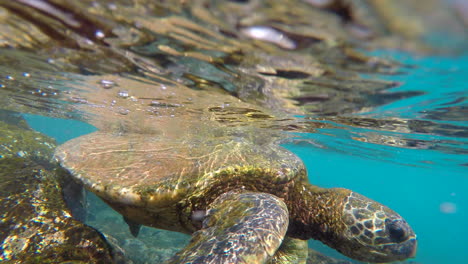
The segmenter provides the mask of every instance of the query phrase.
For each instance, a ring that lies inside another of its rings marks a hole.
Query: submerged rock
[[[74,219],[71,215],[62,198],[62,190],[60,185],[57,167],[50,161],[55,144],[53,140],[28,128],[24,120],[17,115],[1,113],[0,117],[7,117],[0,122],[0,175],[0,262],[5,263],[59,263],[64,262],[83,263],[111,263],[115,260],[113,250],[100,233],[94,229]]]

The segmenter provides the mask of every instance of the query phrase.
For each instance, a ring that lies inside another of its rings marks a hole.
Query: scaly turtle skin
[[[72,140],[59,147],[56,152],[57,158],[86,188],[95,193],[126,218],[127,222],[186,233],[193,235],[190,244],[172,259],[170,263],[304,263],[307,255],[306,240],[311,238],[319,240],[351,258],[368,262],[387,262],[405,259],[414,255],[416,247],[416,235],[403,218],[387,207],[349,190],[338,188],[326,189],[308,184],[305,166],[298,157],[269,140],[262,140],[261,133],[240,127],[235,127],[219,131],[193,131],[186,137],[173,137],[168,133],[164,135],[152,134],[95,132]]]

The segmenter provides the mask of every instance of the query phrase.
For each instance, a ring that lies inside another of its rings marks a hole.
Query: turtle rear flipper
[[[277,197],[266,193],[256,193],[246,192],[242,193],[228,192],[217,198],[211,205],[204,220],[202,229],[194,233],[189,245],[175,256],[169,263],[246,263],[250,264],[267,263],[272,257],[281,244],[288,227],[288,211],[284,202]]]

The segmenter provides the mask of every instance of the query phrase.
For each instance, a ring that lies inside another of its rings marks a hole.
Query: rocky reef
[[[5,263],[60,263],[64,262],[83,263],[111,263],[118,260],[119,256],[106,241],[101,233],[79,221],[73,219],[63,199],[60,178],[61,169],[51,160],[55,144],[54,140],[28,128],[27,124],[19,115],[1,111],[0,116],[0,219],[0,262]]]

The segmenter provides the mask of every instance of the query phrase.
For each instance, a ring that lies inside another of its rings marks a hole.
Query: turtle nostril
[[[406,230],[406,226],[404,222],[400,220],[394,220],[392,221],[388,221],[386,227],[387,225],[387,230],[391,240],[394,242],[398,243],[407,240],[408,236],[408,234]]]

